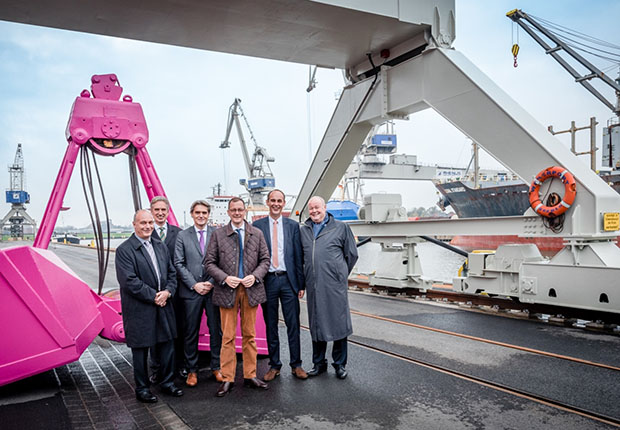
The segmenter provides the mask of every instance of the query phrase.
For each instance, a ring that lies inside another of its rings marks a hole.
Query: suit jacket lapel
[[[206,229],[207,234],[205,242],[205,253],[202,255],[206,254],[206,250],[210,241],[211,236],[213,232],[216,229],[212,226],[207,226],[207,231]]]
[[[271,236],[269,214],[265,219],[266,221],[264,229],[262,229],[265,239],[267,243],[268,249],[271,255],[272,250],[271,237]]]
[[[157,273],[153,265],[152,261],[148,252],[144,244],[143,243],[140,249],[140,250],[148,265],[150,269],[153,274],[154,279],[157,279]],[[156,241],[151,241],[152,246],[156,246],[154,245]],[[156,252],[156,256],[157,258],[157,253]],[[159,261],[158,257],[158,261],[159,263]]]
[[[197,230],[195,226],[193,226],[190,231],[190,239],[191,241],[194,245],[198,254],[203,256],[203,254],[200,249],[200,246],[197,235]],[[205,238],[205,244],[207,243]],[[205,246],[205,251],[206,249],[206,244]]]

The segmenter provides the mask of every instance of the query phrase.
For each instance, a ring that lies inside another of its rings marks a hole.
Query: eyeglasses
[[[245,211],[245,209],[228,209],[229,212],[236,213],[241,213]]]

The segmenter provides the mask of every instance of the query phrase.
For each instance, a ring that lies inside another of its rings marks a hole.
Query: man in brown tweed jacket
[[[221,370],[224,381],[215,395],[221,398],[231,391],[235,378],[236,362],[235,342],[238,314],[241,313],[242,349],[244,381],[246,385],[256,388],[268,389],[268,385],[256,377],[257,351],[255,339],[255,328],[257,305],[266,301],[266,295],[263,280],[270,266],[270,254],[262,232],[245,221],[245,203],[239,198],[235,197],[229,201],[228,210],[230,221],[227,225],[216,230],[210,240],[205,258],[205,267],[207,272],[214,280],[213,304],[220,307],[222,335],[222,345],[220,358]]]

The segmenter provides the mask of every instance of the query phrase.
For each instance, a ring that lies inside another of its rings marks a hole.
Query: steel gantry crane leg
[[[372,86],[373,77],[345,88],[301,190],[293,212],[302,218],[310,195],[330,196],[371,127],[388,116],[404,116],[430,107],[524,180],[530,182],[538,172],[550,166],[559,165],[573,173],[577,182],[577,198],[567,213],[563,233],[557,234],[545,228],[541,218],[530,209],[523,216],[497,219],[420,222],[359,222],[351,225],[356,235],[389,238],[398,238],[437,234],[463,234],[486,235],[498,233],[525,236],[563,237],[567,246],[550,260],[536,258],[512,266],[515,276],[508,282],[487,282],[486,291],[502,294],[508,289],[512,295],[528,301],[620,312],[620,286],[617,281],[620,270],[620,250],[612,241],[618,234],[617,229],[605,232],[603,215],[620,213],[620,196],[579,160],[540,124],[458,51],[433,47],[420,55],[386,70],[382,77],[384,84]],[[475,278],[458,280],[456,287],[467,290]],[[500,279],[487,267],[482,267],[480,277]],[[596,286],[590,281],[595,273]]]

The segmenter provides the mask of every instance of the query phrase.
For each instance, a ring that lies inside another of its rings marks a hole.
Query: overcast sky
[[[0,21],[0,187],[7,189],[9,176],[5,166],[13,161],[17,143],[23,143],[28,191],[32,198],[27,211],[40,222],[66,147],[65,128],[73,101],[90,83],[91,74],[116,73],[126,93],[143,106],[151,138],[147,147],[180,222],[192,201],[212,194],[212,187],[220,181],[231,195],[244,192],[237,179],[246,177],[236,133],[230,150],[218,149],[225,133],[228,109],[236,97],[242,98],[242,105],[259,144],[277,159],[272,165],[278,187],[291,194],[297,194],[310,163],[309,152],[316,151],[336,103],[336,95],[344,83],[341,71],[318,69],[318,87],[307,96],[308,66],[23,25]],[[454,45],[545,126],[553,124],[556,129],[568,128],[572,119],[585,126],[593,115],[600,122],[597,139],[600,147],[602,128],[612,113],[577,83],[524,32],[520,31],[519,68],[512,67],[513,23],[504,15],[514,7],[580,32],[620,45],[617,18],[620,14],[620,2],[611,0],[573,1],[457,1],[456,18],[457,39]],[[396,124],[400,153],[416,154],[420,163],[465,166],[470,158],[470,141],[435,113],[427,110]],[[129,224],[132,208],[126,155],[98,158],[111,218],[117,224]],[[406,183],[366,181],[365,192],[405,190],[404,205],[431,207],[438,199],[431,183]],[[72,209],[62,213],[57,224],[83,226],[89,223],[78,169],[74,170],[64,204]],[[578,140],[578,150],[589,149],[586,132]],[[495,168],[496,162],[485,156],[481,165]],[[10,209],[2,199],[1,217]],[[617,68],[608,72],[615,79]],[[307,143],[312,136],[311,151]]]

